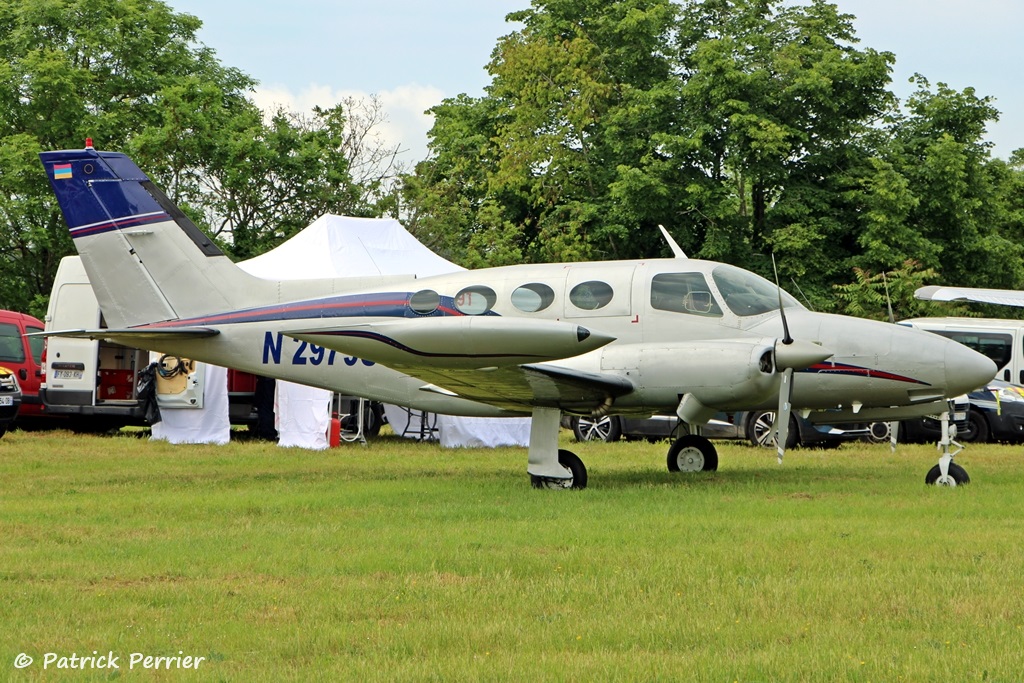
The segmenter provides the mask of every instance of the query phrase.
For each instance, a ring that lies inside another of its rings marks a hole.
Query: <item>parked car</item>
[[[572,430],[578,441],[615,441],[621,438],[657,440],[677,438],[679,421],[675,416],[654,416],[647,418],[628,418],[619,416],[581,417],[568,418],[566,426]],[[744,439],[757,446],[771,446],[771,434],[775,415],[774,411],[760,410],[751,412],[719,413],[700,431],[705,436],[712,439]],[[790,448],[798,445],[824,447],[834,447],[844,442],[865,436],[868,432],[866,425],[816,425],[798,415],[792,415],[786,447]]]
[[[968,394],[970,404],[967,423],[965,431],[957,437],[964,441],[975,442],[1003,441],[1014,442],[1024,441],[1024,386],[1014,384],[999,380],[994,380],[984,387]]]
[[[22,394],[15,373],[6,367],[0,366],[0,438],[4,435],[16,418],[22,403]]]
[[[968,394],[959,401],[956,407],[957,440],[963,442],[989,442],[993,441],[1014,442],[1024,441],[1024,386],[1013,384],[1000,380],[994,380],[987,385]],[[898,442],[925,442],[938,441],[940,434],[940,423],[930,418],[900,422]],[[874,430],[880,435],[884,429],[880,427]],[[887,430],[883,440],[888,440]]]
[[[43,332],[44,323],[29,315],[13,311],[0,310],[0,366],[10,370],[17,378],[17,382],[20,388],[22,407],[18,413],[19,423],[28,420],[34,421],[43,416],[43,407],[39,394],[42,371],[41,360],[44,342],[42,337],[24,337],[28,333]]]

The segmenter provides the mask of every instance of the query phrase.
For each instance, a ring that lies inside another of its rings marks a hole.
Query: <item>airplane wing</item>
[[[165,340],[172,340],[206,338],[220,334],[219,330],[206,327],[180,327],[176,328],[158,329],[136,328],[112,329],[107,328],[90,330],[81,329],[30,333],[25,336],[50,336],[96,340],[101,339],[108,339],[118,343],[129,345],[136,343]]]
[[[516,411],[528,411],[533,407],[552,407],[574,412],[590,412],[602,406],[610,405],[612,400],[634,390],[633,384],[622,377],[579,372],[568,368],[549,365],[521,365],[480,370],[413,367],[396,367],[401,371],[432,383],[422,389],[476,401]]]
[[[516,411],[528,411],[534,407],[556,407],[573,411],[591,411],[634,389],[633,383],[615,376],[579,372],[545,363],[586,353],[613,341],[614,337],[564,321],[511,318],[496,316],[466,316],[393,321],[327,328],[284,331],[286,335],[343,353],[379,363],[425,381],[424,390],[460,397]]]
[[[1022,307],[1024,307],[1024,291],[960,287],[926,286],[915,290],[914,297],[921,300],[946,302],[951,301],[965,301]]]

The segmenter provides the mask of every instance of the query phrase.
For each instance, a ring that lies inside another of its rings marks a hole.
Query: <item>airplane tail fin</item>
[[[86,149],[43,152],[40,157],[109,327],[124,327],[185,318],[251,306],[276,288],[273,282],[253,277],[240,269],[123,153],[95,151],[88,141]]]

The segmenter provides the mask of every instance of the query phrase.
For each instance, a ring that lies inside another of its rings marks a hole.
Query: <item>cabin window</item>
[[[492,288],[485,286],[470,286],[459,291],[454,300],[456,309],[462,313],[468,315],[480,315],[490,311],[496,302],[497,296]]]
[[[664,273],[656,275],[652,278],[651,293],[651,306],[656,309],[712,317],[722,317],[722,310],[712,294],[704,275],[696,272],[687,273]]]
[[[572,304],[582,310],[596,310],[604,307],[612,300],[613,290],[609,284],[599,281],[587,281],[577,285],[570,290],[569,298]]]
[[[521,311],[529,313],[541,311],[549,307],[554,302],[554,290],[544,283],[530,283],[517,288],[512,292],[511,301],[514,307]]]
[[[422,290],[413,294],[409,300],[409,307],[416,313],[422,315],[427,315],[436,311],[440,304],[440,297],[437,292],[430,290]]]

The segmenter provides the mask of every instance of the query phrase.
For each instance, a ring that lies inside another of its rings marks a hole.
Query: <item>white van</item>
[[[44,383],[40,388],[40,396],[48,414],[69,416],[77,429],[102,430],[134,424],[144,424],[146,407],[138,392],[139,373],[151,364],[150,351],[115,344],[108,341],[49,336],[46,344],[43,369]],[[46,331],[93,330],[106,327],[90,282],[79,257],[70,255],[60,262],[51,294],[45,322]],[[161,359],[156,375],[156,398],[160,407],[202,408],[205,365],[182,359],[166,357]]]
[[[911,319],[899,322],[901,324],[936,333],[959,342],[985,355],[994,361],[998,368],[996,379],[1024,385],[1024,321],[1018,320],[952,317],[936,317]]]

